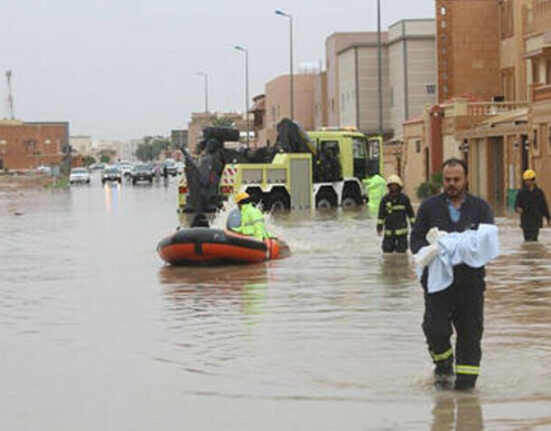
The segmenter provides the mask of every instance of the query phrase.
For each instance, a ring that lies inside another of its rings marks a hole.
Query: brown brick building
[[[0,120],[0,165],[9,169],[34,169],[43,164],[60,164],[63,157],[63,149],[69,145],[69,122],[23,122],[15,120]]]

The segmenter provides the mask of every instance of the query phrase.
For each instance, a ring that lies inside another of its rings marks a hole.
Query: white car
[[[90,180],[90,175],[87,169],[85,168],[73,168],[70,173],[69,180],[70,184],[90,184],[91,178]]]

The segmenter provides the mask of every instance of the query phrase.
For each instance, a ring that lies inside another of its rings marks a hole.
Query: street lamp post
[[[208,113],[208,74],[204,72],[197,72],[197,75],[201,76],[204,78],[205,98],[205,113]]]
[[[380,0],[377,0],[377,38],[378,60],[378,93],[379,115],[379,134],[384,141],[383,116],[383,102],[382,79],[382,51],[381,28],[381,5]]]
[[[294,87],[293,64],[293,22],[292,15],[283,11],[278,9],[275,12],[276,15],[283,16],[289,18],[290,32],[289,42],[290,44],[290,116],[292,121],[294,121]]]
[[[237,50],[245,53],[245,104],[246,126],[246,143],[249,148],[249,136],[250,132],[249,121],[249,114],[248,110],[249,100],[249,72],[248,53],[248,49],[241,46],[235,46],[234,48]]]

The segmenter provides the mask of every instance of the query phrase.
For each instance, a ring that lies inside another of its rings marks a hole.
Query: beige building
[[[369,134],[379,134],[379,92],[378,69],[378,46],[376,41],[359,45],[351,45],[343,49],[338,56],[338,69],[339,79],[338,83],[339,97],[339,126],[343,127],[354,126],[363,132]],[[383,115],[383,128],[386,135],[390,135],[389,86],[389,66],[387,36],[385,32],[383,40],[382,59]],[[375,39],[377,34],[373,33]]]
[[[275,143],[277,135],[276,125],[284,118],[290,118],[290,75],[282,75],[266,83],[265,92],[265,107],[264,132],[265,142],[260,142],[260,145],[271,144]],[[315,126],[314,119],[314,85],[316,73],[301,73],[294,76],[294,120],[300,124],[305,130],[313,130]]]
[[[436,87],[437,81],[436,39],[435,19],[415,19],[400,21],[390,26],[388,30],[389,37],[388,44],[389,70],[389,128],[393,130],[395,136],[401,135],[403,122],[422,113],[427,104],[434,105],[437,101]]]
[[[196,151],[197,145],[201,139],[203,127],[211,126],[218,121],[228,121],[232,123],[232,126],[241,131],[244,136],[241,141],[246,142],[246,132],[247,128],[246,119],[243,114],[234,112],[202,112],[200,113],[192,113],[191,121],[188,124],[188,149],[193,155]],[[251,119],[249,124],[251,137],[250,144],[254,145],[253,128],[253,120]]]
[[[79,154],[84,156],[88,155],[92,155],[93,149],[93,144],[91,136],[71,136],[69,139],[70,145],[74,151],[75,151]]]
[[[328,122],[327,99],[327,72],[323,71],[315,75],[314,84],[314,128],[318,129],[322,127],[327,126]]]
[[[377,42],[377,37],[376,33],[370,32],[336,32],[327,37],[325,44],[326,50],[326,70],[327,104],[327,126],[338,127],[343,123],[340,120],[339,65],[339,53],[351,45],[371,44]],[[384,32],[382,37],[386,37]]]

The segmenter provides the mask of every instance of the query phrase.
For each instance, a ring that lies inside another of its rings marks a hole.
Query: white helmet
[[[403,184],[402,181],[398,175],[394,175],[394,174],[388,177],[386,182],[387,186],[391,184],[396,184],[402,188],[403,188]]]

